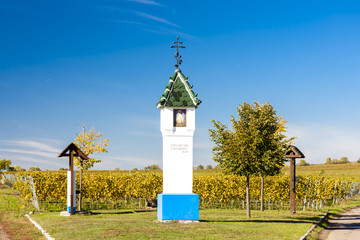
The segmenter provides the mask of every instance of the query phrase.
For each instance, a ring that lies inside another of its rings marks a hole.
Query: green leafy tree
[[[159,170],[162,169],[158,166],[160,165],[155,164],[151,165],[150,165],[144,168],[144,170]]]
[[[200,164],[201,165],[198,165],[196,169],[200,170],[204,169],[204,166]]]
[[[101,162],[101,160],[89,157],[95,153],[106,153],[107,151],[106,146],[108,145],[109,139],[103,139],[103,134],[99,132],[93,127],[89,130],[87,130],[85,125],[83,125],[80,132],[75,139],[75,143],[80,150],[86,155],[88,156],[88,160],[84,160],[80,158],[75,158],[74,165],[80,169],[80,183],[79,204],[78,208],[81,212],[81,202],[82,196],[81,192],[82,188],[82,181],[83,171],[89,169],[94,166],[95,163]]]
[[[38,167],[31,167],[27,170],[30,171],[43,171]]]
[[[349,163],[349,161],[347,157],[342,157],[339,159],[331,159],[329,156],[326,160],[326,164],[344,164]]]
[[[21,171],[26,171],[26,169],[25,169],[20,166],[14,165],[13,169],[15,169],[13,170],[18,172]]]
[[[222,169],[222,168],[219,164],[215,166],[214,169],[217,170]]]
[[[206,169],[213,169],[212,165],[206,165]]]
[[[304,159],[301,159],[298,164],[298,166],[308,166],[311,164],[307,163]]]
[[[10,169],[12,167],[10,166],[12,162],[11,160],[2,159],[4,160],[0,160],[0,177],[2,174],[2,172],[6,170],[6,171]]]
[[[342,157],[339,159],[339,163],[342,163],[340,164],[345,163],[349,163],[349,161],[347,157]]]
[[[243,103],[237,108],[238,118],[231,116],[232,129],[231,130],[224,124],[218,121],[212,121],[214,129],[209,129],[210,138],[216,145],[212,148],[213,154],[213,160],[219,163],[220,167],[223,168],[225,173],[238,175],[246,177],[246,187],[247,217],[251,218],[250,209],[250,196],[249,185],[251,176],[263,176],[278,173],[284,164],[286,151],[288,148],[292,139],[287,139],[283,132],[287,131],[284,125],[285,121],[280,117],[276,115],[276,112],[270,104],[261,105],[256,102],[253,104]]]

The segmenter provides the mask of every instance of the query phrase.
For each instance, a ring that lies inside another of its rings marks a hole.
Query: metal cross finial
[[[182,62],[181,57],[181,55],[179,55],[179,48],[185,48],[185,46],[181,46],[178,44],[183,44],[183,42],[179,42],[179,36],[177,36],[177,41],[172,43],[176,44],[176,46],[170,46],[170,48],[175,48],[178,50],[175,53],[175,57],[177,60],[177,64],[173,66],[175,66],[178,70]]]

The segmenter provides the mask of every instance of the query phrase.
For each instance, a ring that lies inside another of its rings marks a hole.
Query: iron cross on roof
[[[173,66],[175,66],[178,70],[182,62],[181,57],[181,55],[179,55],[179,48],[185,48],[185,46],[181,46],[178,44],[183,44],[183,42],[179,42],[179,36],[177,36],[177,41],[172,43],[176,44],[176,46],[170,46],[170,48],[175,48],[178,50],[175,53],[175,57],[177,60],[177,64]]]

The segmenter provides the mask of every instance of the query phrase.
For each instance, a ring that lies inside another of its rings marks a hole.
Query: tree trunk
[[[261,211],[264,211],[264,176],[261,176],[261,200],[260,198],[261,204]]]
[[[79,193],[79,198],[78,211],[80,212],[82,208],[82,203],[81,205],[82,201],[81,202],[82,198],[82,180],[83,170],[81,167],[80,172],[80,178]]]
[[[249,184],[250,180],[249,176],[246,176],[246,202],[247,214],[247,218],[251,218],[250,209],[250,197]]]

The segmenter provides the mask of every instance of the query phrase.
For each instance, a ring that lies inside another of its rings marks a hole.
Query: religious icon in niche
[[[186,109],[174,109],[174,127],[186,127]]]

